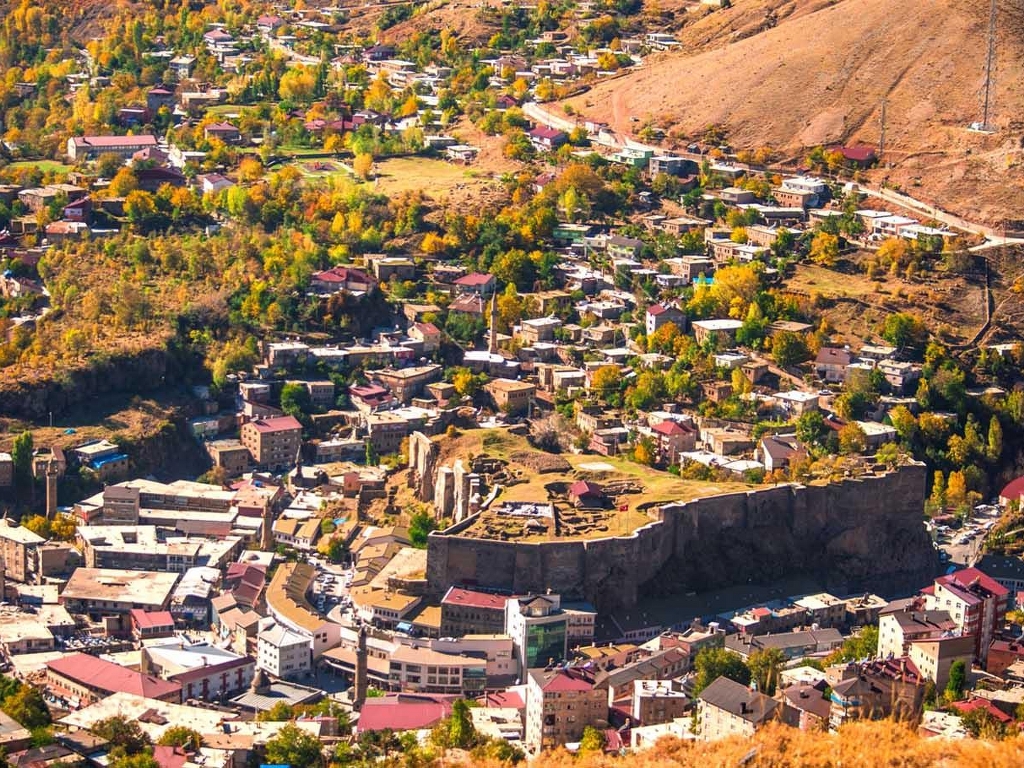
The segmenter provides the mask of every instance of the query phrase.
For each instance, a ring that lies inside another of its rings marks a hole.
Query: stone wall
[[[489,541],[466,536],[472,520],[429,537],[427,575],[431,593],[438,596],[454,583],[522,593],[551,590],[572,598],[587,598],[603,611],[632,607],[640,597],[715,589],[750,580],[762,582],[798,574],[813,575],[837,594],[871,591],[891,596],[923,586],[933,577],[938,561],[922,524],[926,470],[918,463],[884,475],[846,480],[826,486],[783,486],[662,506],[659,519],[626,536],[587,540],[537,543]]]

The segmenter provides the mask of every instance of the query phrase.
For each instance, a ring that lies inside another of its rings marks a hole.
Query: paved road
[[[905,194],[884,188],[875,188],[859,183],[859,190],[869,196],[900,207],[959,230],[984,235],[986,242],[970,250],[980,252],[1005,245],[1024,243],[1024,239],[1003,237],[995,228],[968,220]],[[524,114],[532,120],[567,132],[576,127],[577,122],[554,114],[538,103],[528,102],[523,106]],[[601,143],[614,149],[624,148],[651,149],[657,152],[664,151],[659,146],[641,143],[621,134],[603,134]],[[769,172],[792,173],[793,169],[780,166],[765,166],[762,170]],[[700,161],[706,157],[684,152],[673,152],[677,155]]]

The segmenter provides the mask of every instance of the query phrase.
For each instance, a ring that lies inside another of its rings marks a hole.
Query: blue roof
[[[118,453],[93,460],[88,465],[93,469],[98,469],[108,464],[129,459],[127,455],[122,453]]]

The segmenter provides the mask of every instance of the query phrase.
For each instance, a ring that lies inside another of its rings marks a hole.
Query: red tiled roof
[[[600,485],[589,481],[580,480],[575,482],[569,487],[569,494],[577,497],[586,496],[603,496],[604,492]]]
[[[678,423],[670,420],[664,420],[653,427],[653,431],[669,436],[687,434],[693,430]]]
[[[850,351],[845,349],[828,347],[822,347],[819,352],[816,359],[816,364],[825,364],[848,365],[852,359],[852,355]]]
[[[975,698],[968,701],[954,702],[951,706],[964,714],[979,709],[983,709],[987,711],[996,719],[1003,724],[1007,724],[1013,721],[1012,717],[1001,710],[990,701],[982,698]]]
[[[978,598],[973,588],[977,587],[996,597],[1002,597],[1010,594],[1008,589],[976,568],[965,568],[948,575],[937,578],[935,582],[947,588]]]
[[[484,609],[504,609],[509,597],[505,595],[500,595],[455,587],[451,587],[442,599],[442,604],[460,605]]]
[[[494,280],[492,275],[480,273],[470,273],[454,281],[454,285],[469,286],[484,286]]]
[[[89,688],[112,694],[118,692],[123,692],[145,697],[159,699],[181,691],[181,685],[136,672],[111,662],[105,661],[84,653],[74,653],[47,663],[48,669],[59,675]]]
[[[455,311],[476,314],[483,314],[485,307],[485,301],[481,296],[473,294],[462,295],[453,300],[449,306],[449,311]]]
[[[429,334],[433,334],[440,333],[439,329],[432,323],[415,323],[414,327],[422,333]]]
[[[240,579],[245,580],[247,576],[252,578],[254,573],[259,573],[265,581],[266,569],[264,565],[249,563],[237,562],[229,563],[224,580]]]
[[[539,126],[533,129],[529,132],[529,136],[535,138],[553,140],[556,138],[565,136],[564,132],[557,129]]]
[[[168,611],[155,611],[151,612],[139,609],[131,609],[130,616],[134,624],[141,629],[151,629],[161,627],[173,626],[174,622],[172,614]]]
[[[157,146],[157,140],[154,135],[120,136],[107,135],[103,136],[88,136],[74,137],[74,145],[79,146],[86,147],[90,146],[100,148],[111,147],[134,146]]]
[[[999,495],[1002,498],[1009,500],[1017,500],[1024,496],[1024,476],[1021,476],[1008,483],[1002,490]]]
[[[845,159],[858,162],[867,162],[876,159],[877,156],[875,148],[870,145],[863,144],[852,146],[842,146],[837,149],[843,155]]]
[[[153,758],[159,764],[160,768],[182,768],[188,760],[188,754],[180,747],[155,745],[153,748]]]
[[[521,710],[525,708],[525,704],[522,698],[518,693],[509,691],[497,691],[486,695],[482,700],[485,707],[496,708],[512,708]]]
[[[238,130],[235,126],[228,122],[216,122],[207,125],[205,129],[208,132],[233,132]]]
[[[572,669],[561,669],[552,674],[540,687],[546,692],[572,692],[589,691],[593,689],[593,680],[581,671]]]
[[[333,268],[316,273],[312,277],[320,282],[337,283],[353,282],[366,283],[372,282],[372,279],[366,273],[361,270],[348,267],[333,267]]]
[[[264,419],[256,419],[249,423],[260,433],[268,433],[292,430],[302,430],[302,425],[298,420],[291,416],[283,416]]]
[[[419,730],[432,727],[451,713],[453,697],[399,694],[398,695],[367,699],[362,709],[357,726],[358,732],[377,731],[388,729],[395,731]]]

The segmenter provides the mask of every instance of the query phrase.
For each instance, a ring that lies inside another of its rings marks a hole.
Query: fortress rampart
[[[708,590],[750,581],[764,582],[802,573],[817,577],[829,590],[841,594],[870,591],[889,596],[918,588],[933,578],[938,560],[922,523],[927,468],[915,463],[890,472],[820,485],[787,485],[662,505],[658,519],[626,535],[592,539],[527,542],[486,540],[468,536],[474,517],[429,536],[427,575],[430,591],[437,596],[452,584],[523,593],[551,590],[567,597],[588,599],[603,612],[632,607],[641,597]]]

